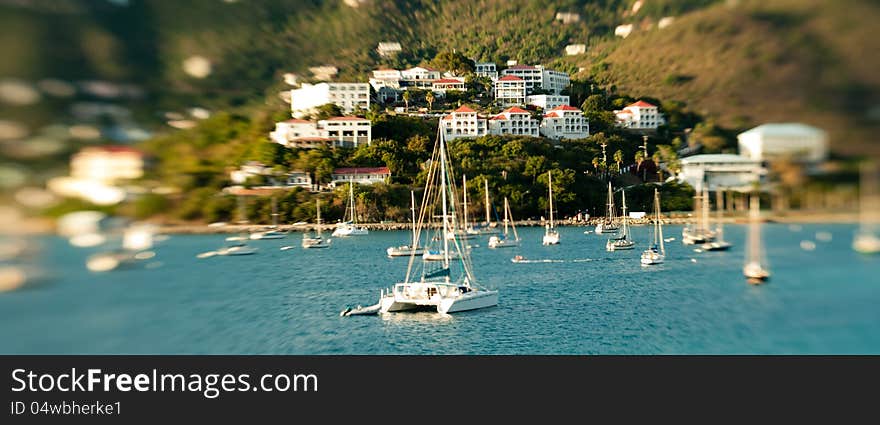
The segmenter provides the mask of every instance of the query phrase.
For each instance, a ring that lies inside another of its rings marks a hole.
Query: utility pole
[[[647,144],[648,137],[647,135],[643,135],[643,145],[637,146],[644,149],[644,154],[645,160],[649,159],[650,157],[648,154],[648,142]],[[646,167],[643,167],[643,181],[646,181]],[[659,172],[659,164],[654,164],[656,165],[658,169],[658,174]]]

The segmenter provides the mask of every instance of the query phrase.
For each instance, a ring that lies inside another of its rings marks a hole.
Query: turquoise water
[[[773,279],[764,286],[752,287],[742,277],[744,226],[726,226],[726,235],[736,245],[727,253],[694,253],[693,247],[680,244],[680,226],[665,226],[665,236],[677,238],[668,244],[667,262],[659,267],[641,268],[638,258],[649,237],[647,227],[633,228],[637,250],[609,253],[604,250],[605,237],[584,233],[581,227],[561,227],[562,245],[542,247],[540,228],[521,228],[522,248],[490,250],[483,239],[472,241],[476,275],[483,285],[501,290],[499,307],[445,316],[429,313],[339,317],[339,311],[348,304],[374,304],[380,290],[403,278],[407,258],[386,259],[384,248],[407,242],[407,232],[374,232],[363,238],[335,239],[330,250],[302,250],[298,234],[282,240],[251,242],[261,250],[255,256],[196,259],[196,254],[221,247],[225,235],[174,236],[161,244],[148,267],[99,274],[86,271],[84,260],[93,251],[74,248],[61,239],[45,239],[49,268],[57,277],[51,285],[0,294],[0,353],[395,354],[515,354],[880,353],[880,256],[865,257],[850,250],[854,225],[803,225],[800,229],[773,223],[763,227]],[[517,253],[529,259],[552,259],[564,262],[514,264],[509,261]],[[816,231],[831,232],[831,242],[816,241]],[[805,251],[800,247],[801,240],[815,241],[815,251]],[[293,250],[279,251],[283,245],[297,245]]]

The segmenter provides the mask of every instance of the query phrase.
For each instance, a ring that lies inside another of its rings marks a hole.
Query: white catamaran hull
[[[346,226],[336,228],[332,234],[332,236],[336,237],[357,236],[361,236],[368,235],[368,230],[364,228],[361,228]]]
[[[451,297],[442,297],[436,294],[429,298],[405,298],[391,294],[384,295],[380,300],[380,312],[384,313],[401,312],[422,309],[436,309],[436,311],[443,314],[459,312],[491,307],[498,305],[498,291],[482,290],[473,290]]]
[[[419,256],[423,255],[425,250],[422,248],[413,248],[409,246],[401,246],[399,247],[391,247],[387,248],[386,252],[389,257],[398,257],[414,255]]]

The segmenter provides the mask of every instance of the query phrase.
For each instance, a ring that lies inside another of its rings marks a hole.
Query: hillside
[[[868,1],[764,0],[729,2],[682,16],[667,28],[635,32],[624,40],[605,42],[596,47],[587,59],[577,63],[587,69],[581,76],[591,74],[602,83],[615,86],[619,92],[685,102],[696,112],[710,117],[723,126],[741,129],[764,122],[783,121],[806,122],[829,130],[833,150],[847,154],[880,151],[874,136],[880,123],[880,75],[876,71],[880,63],[880,41],[870,33],[880,18],[880,7]]]

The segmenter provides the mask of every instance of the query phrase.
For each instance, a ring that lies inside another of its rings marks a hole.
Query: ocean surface
[[[560,246],[541,246],[542,228],[518,229],[523,242],[521,248],[488,249],[485,238],[470,241],[476,277],[483,286],[500,290],[499,307],[447,315],[432,313],[402,313],[374,316],[340,317],[339,312],[348,305],[376,303],[379,291],[403,279],[407,258],[386,258],[384,249],[408,242],[409,232],[373,232],[366,237],[335,238],[329,250],[302,250],[298,233],[281,240],[250,242],[260,250],[255,256],[195,258],[197,254],[221,247],[226,235],[174,235],[156,247],[156,256],[140,267],[104,273],[87,272],[84,259],[98,250],[76,248],[59,238],[43,238],[45,267],[55,278],[42,286],[0,294],[0,353],[64,354],[628,354],[880,354],[880,257],[859,255],[850,249],[855,225],[767,224],[763,228],[772,280],[761,286],[749,286],[742,276],[745,226],[726,225],[726,238],[735,244],[730,252],[699,253],[681,243],[681,226],[664,226],[664,234],[677,240],[667,243],[667,263],[649,269],[639,266],[639,255],[649,242],[649,227],[633,227],[636,250],[606,253],[604,236],[584,233],[585,227],[562,227]],[[830,232],[831,241],[817,240],[817,232]],[[511,263],[516,254],[536,262]],[[286,244],[296,248],[281,251]]]

